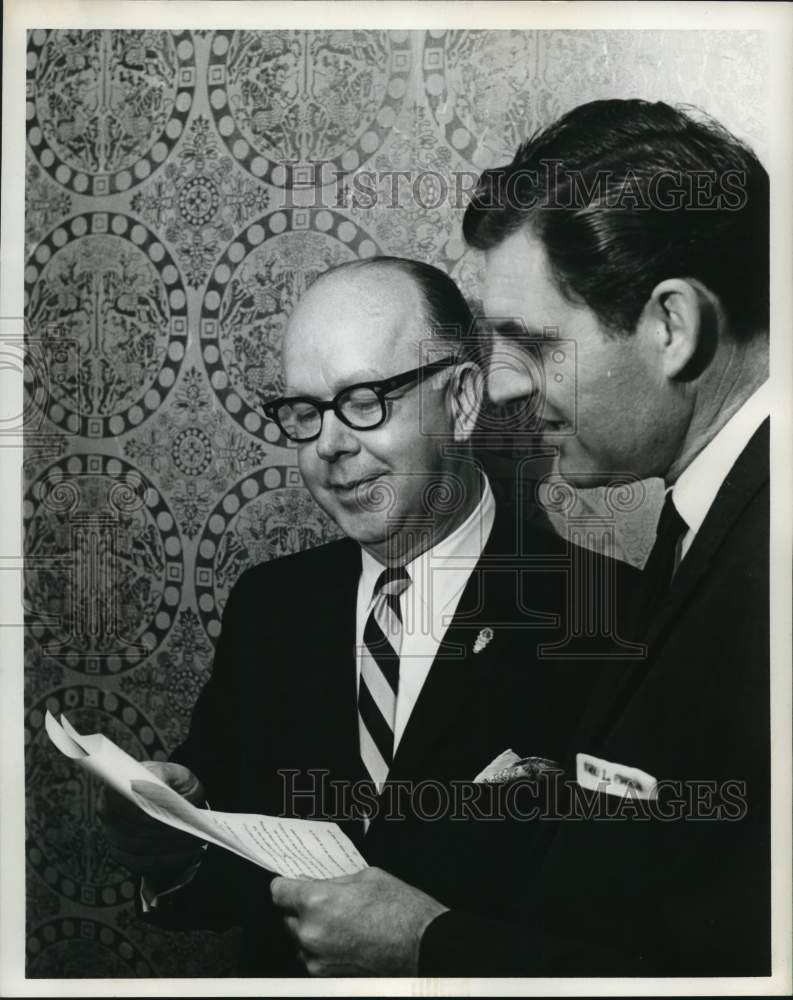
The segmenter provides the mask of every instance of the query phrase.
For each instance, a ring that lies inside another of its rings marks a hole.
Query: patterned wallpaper
[[[28,976],[218,976],[234,972],[236,934],[165,934],[134,920],[133,882],[109,860],[96,817],[97,788],[48,745],[43,729],[44,710],[65,711],[81,731],[103,731],[136,756],[163,760],[184,734],[195,697],[208,675],[224,600],[246,566],[331,539],[336,532],[301,487],[293,449],[258,411],[257,400],[279,388],[279,347],[286,317],[310,280],[333,263],[380,253],[414,256],[445,267],[476,299],[481,266],[459,237],[466,192],[479,170],[508,160],[520,139],[574,105],[594,98],[635,96],[701,105],[764,153],[766,86],[763,35],[743,32],[427,31],[130,32],[36,30],[28,35],[25,253],[29,420],[25,466],[26,660]],[[614,508],[602,492],[588,492],[550,512],[562,532],[571,509],[614,518],[618,553],[638,564],[646,554],[658,496],[657,484],[648,484],[645,504]]]

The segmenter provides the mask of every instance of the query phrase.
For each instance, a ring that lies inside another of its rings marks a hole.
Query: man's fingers
[[[297,913],[305,906],[309,896],[316,884],[316,880],[308,879],[287,878],[282,876],[276,876],[270,883],[271,898],[276,906],[288,912]]]
[[[131,856],[153,852],[159,854],[190,850],[193,838],[148,815],[134,803],[107,785],[101,789],[98,807],[98,813],[106,839],[115,847]],[[162,762],[144,762],[145,769],[189,800],[204,805],[204,790],[198,778],[188,769],[180,765]]]
[[[103,833],[110,854],[123,866],[140,873],[152,866],[164,869],[188,865],[200,856],[203,849],[202,841],[196,837],[169,827],[157,821],[150,820],[148,825],[120,827],[116,825],[104,824]]]
[[[270,882],[270,887],[271,897],[274,905],[281,909],[291,912],[297,912],[297,888],[300,884],[298,880],[286,878],[282,876],[277,876]]]
[[[98,811],[105,838],[110,842],[132,852],[137,847],[144,852],[163,844],[166,851],[169,844],[180,845],[184,848],[194,838],[152,817],[111,789],[105,788],[100,796]]]
[[[184,871],[202,857],[202,844],[200,840],[149,816],[134,803],[106,785],[102,790],[98,810],[109,853],[116,863],[137,875],[154,876],[169,871]],[[163,762],[144,762],[145,769],[188,799],[198,800],[203,805],[203,789],[199,780],[184,766]]]
[[[283,922],[291,936],[300,944],[300,937],[299,933],[300,923],[300,918],[292,914],[287,913],[282,917]]]
[[[146,815],[137,804],[108,786],[104,786],[101,792],[98,809],[100,819],[109,826],[144,828],[152,826],[162,826],[159,822]],[[144,767],[167,785],[193,803],[203,805],[205,800],[203,787],[199,779],[187,768],[177,764],[147,761],[143,763]]]
[[[165,762],[145,761],[144,767],[175,791],[194,804],[203,804],[204,798],[204,789],[198,777],[186,767],[172,762]]]
[[[368,867],[351,874],[339,876],[326,880],[327,883],[341,885],[354,885],[367,880],[375,878],[383,871],[375,867]]]

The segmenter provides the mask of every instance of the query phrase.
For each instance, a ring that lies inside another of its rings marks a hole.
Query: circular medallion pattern
[[[220,193],[217,186],[211,178],[199,176],[188,179],[179,192],[178,199],[179,210],[187,223],[193,226],[201,226],[211,222],[220,204]]]
[[[27,52],[27,141],[41,165],[60,184],[87,196],[111,195],[125,191],[145,179],[165,161],[182,133],[192,106],[195,83],[195,52],[190,32],[127,30],[35,30],[30,33]]]
[[[181,601],[183,556],[180,538],[171,512],[160,492],[127,462],[104,455],[70,455],[46,467],[29,486],[24,499],[26,571],[25,590],[29,634],[45,652],[70,669],[89,674],[116,674],[135,666],[157,649],[169,632]]]
[[[120,690],[150,718],[168,746],[178,746],[186,737],[193,708],[200,692],[210,674],[213,650],[196,612],[190,606],[180,610],[178,618],[160,650],[138,669],[127,673],[120,680]]]
[[[163,403],[176,379],[187,345],[187,301],[179,271],[163,244],[145,226],[124,215],[98,212],[79,215],[57,227],[45,238],[28,261],[25,270],[25,302],[27,327],[32,337],[44,338],[45,344],[72,349],[72,363],[54,367],[49,380],[51,400],[46,416],[69,433],[90,437],[116,437],[142,422]]]
[[[201,317],[201,347],[209,382],[225,410],[250,433],[257,434],[266,422],[260,404],[281,391],[280,354],[285,324],[291,310],[314,279],[330,267],[360,257],[372,256],[380,252],[374,241],[347,217],[331,210],[287,209],[270,213],[246,228],[230,245],[210,276],[203,302]],[[277,433],[270,442],[284,439]]]
[[[127,936],[138,945],[158,977],[203,977],[218,978],[235,976],[238,972],[239,938],[240,929],[236,928],[223,932],[162,930],[154,925],[140,920],[131,908],[122,908],[116,913],[115,925],[123,936]]]
[[[198,476],[208,468],[212,460],[212,443],[208,435],[198,427],[188,427],[177,434],[171,445],[171,457],[179,471],[191,476]]]
[[[130,208],[167,242],[178,261],[185,281],[193,289],[201,288],[222,249],[245,224],[266,211],[270,203],[270,190],[262,183],[246,175],[227,152],[208,117],[199,113],[192,118],[183,138],[162,172],[138,190],[131,198]]]
[[[538,107],[541,82],[538,77],[538,32],[506,31],[430,30],[425,35],[423,67],[424,86],[429,106],[449,145],[459,155],[479,170],[511,160],[519,143],[536,128],[550,120],[542,117],[543,109]]]
[[[213,504],[234,482],[263,465],[267,459],[268,443],[280,438],[276,425],[270,422],[264,426],[264,440],[256,440],[252,435],[262,424],[261,418],[252,413],[246,418],[244,430],[219,408],[204,371],[189,365],[180,377],[167,406],[142,428],[125,438],[123,451],[136,467],[153,477],[167,496],[181,533],[191,540],[196,536]]]
[[[29,978],[79,979],[88,976],[112,979],[156,976],[156,972],[145,957],[131,940],[114,928],[95,920],[78,917],[52,919],[36,927],[27,940],[26,973]]]
[[[411,66],[411,40],[406,31],[294,31],[217,31],[212,38],[208,71],[208,96],[218,130],[233,156],[253,175],[277,187],[319,187],[361,166],[382,144],[392,128],[405,97]]]
[[[57,220],[72,215],[73,196],[52,182],[29,152],[26,157],[25,192],[25,256],[29,255],[42,238],[52,229]]]
[[[53,747],[43,726],[47,710],[58,719],[63,712],[78,732],[85,735],[101,732],[138,760],[166,760],[167,753],[156,731],[141,711],[120,694],[79,685],[59,688],[37,701],[27,713],[25,723],[28,834],[27,855],[30,865],[50,888],[72,902],[90,906],[115,906],[134,900],[135,884],[128,872],[117,865],[110,856],[97,812],[101,782]]]
[[[342,537],[338,528],[319,508],[302,485],[298,470],[294,467],[280,468],[271,466],[237,484],[216,506],[210,515],[200,538],[196,560],[196,595],[202,623],[213,641],[220,633],[221,615],[230,590],[242,572],[252,566]]]
[[[452,233],[460,232],[463,203],[463,175],[452,170],[452,155],[425,107],[416,107],[403,113],[386,150],[376,155],[368,167],[354,173],[337,187],[338,198],[336,207],[345,209],[357,223],[370,232],[387,253],[434,262]]]

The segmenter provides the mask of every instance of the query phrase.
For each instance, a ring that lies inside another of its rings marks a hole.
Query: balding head
[[[305,483],[321,507],[348,533],[384,562],[398,560],[405,552],[398,543],[406,522],[419,517],[436,519],[432,538],[446,534],[478,498],[478,482],[457,456],[449,456],[449,443],[467,444],[481,403],[482,378],[479,369],[469,361],[448,366],[425,381],[411,379],[388,395],[382,424],[361,430],[348,426],[337,411],[325,410],[318,438],[297,444],[299,464]],[[328,401],[357,383],[379,383],[445,357],[456,357],[458,342],[455,338],[430,340],[439,310],[448,301],[451,323],[468,323],[468,307],[451,279],[430,266],[386,257],[344,265],[319,277],[295,307],[287,327],[283,352],[286,395]],[[435,485],[449,486],[448,477],[461,478],[469,483],[461,512],[438,514],[426,505]]]
[[[369,307],[375,319],[387,313],[389,320],[398,326],[372,325],[373,335],[409,341],[419,355],[419,343],[431,337],[443,342],[443,349],[462,357],[466,349],[466,338],[472,329],[473,321],[470,309],[456,284],[446,273],[431,265],[403,258],[382,256],[345,263],[320,275],[294,310],[288,328],[305,319],[305,311],[318,303],[320,311],[327,311],[336,306],[345,313],[353,300],[360,296],[363,307]],[[286,352],[293,338],[288,333],[283,346]]]
[[[284,369],[288,392],[293,388],[291,373],[308,361],[337,362],[344,375],[360,381],[366,378],[382,378],[393,372],[365,365],[364,360],[368,355],[364,348],[376,341],[384,362],[391,358],[400,358],[401,370],[418,366],[421,342],[429,336],[425,305],[417,284],[397,268],[372,267],[362,269],[344,267],[322,275],[309,289],[294,309],[288,323],[283,349]],[[352,337],[353,326],[359,335]],[[329,378],[334,374],[328,369]]]

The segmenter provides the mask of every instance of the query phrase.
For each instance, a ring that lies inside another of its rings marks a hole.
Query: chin
[[[329,513],[340,529],[346,536],[362,545],[377,545],[385,542],[387,535],[386,526],[382,518],[366,514],[362,512],[352,513],[348,511],[340,511],[336,510]]]
[[[574,487],[584,489],[608,485],[614,482],[624,482],[624,472],[607,470],[593,462],[589,463],[578,460],[570,460],[560,457],[557,467],[557,471],[563,480]]]

